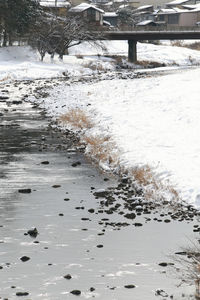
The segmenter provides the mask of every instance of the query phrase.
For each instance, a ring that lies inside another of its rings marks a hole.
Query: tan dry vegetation
[[[189,44],[182,43],[184,42],[182,41],[176,40],[178,41],[171,41],[171,44],[172,46],[183,47],[194,50],[196,50],[200,51],[200,42],[196,42]]]
[[[178,192],[175,187],[168,183],[164,183],[158,178],[156,176],[152,169],[149,165],[139,167],[139,166],[130,169],[129,173],[133,178],[144,190],[145,195],[146,199],[150,199],[154,198],[156,194],[158,194],[161,200],[166,201],[165,197],[166,192],[170,196],[171,202],[174,202],[178,204],[181,200],[180,196]],[[165,195],[161,196],[160,192]]]
[[[12,77],[9,76],[7,76],[5,77],[1,79],[0,78],[0,82],[3,82],[10,79]]]
[[[78,54],[76,55],[75,55],[77,59],[83,59],[84,58],[83,55],[79,54]]]
[[[116,145],[115,144],[111,139],[110,137],[100,136],[86,136],[85,138],[84,136],[84,141],[88,146],[88,152],[92,158],[99,162],[107,162],[111,165],[117,165],[118,163],[118,154],[113,152],[113,149],[116,149]]]
[[[149,165],[141,166],[134,167],[127,170],[124,167],[119,167],[119,156],[119,151],[116,145],[112,140],[110,136],[102,136],[104,135],[92,136],[93,135],[87,136],[86,135],[82,137],[82,141],[87,145],[87,153],[90,158],[94,161],[98,163],[103,162],[103,163],[107,162],[111,167],[118,167],[120,168],[119,175],[123,175],[127,174],[144,190],[144,194],[147,199],[153,199],[159,197],[159,199],[165,201],[166,195],[170,195],[171,201],[172,202],[177,204],[181,202],[181,199],[178,192],[175,187],[168,183],[164,183],[158,178],[153,170]],[[71,125],[76,128],[81,129],[91,129],[94,125],[91,120],[82,109],[76,108],[78,109],[72,109],[70,110],[59,118],[59,121],[65,124],[69,123]]]
[[[70,110],[66,113],[62,115],[59,119],[60,122],[64,124],[68,124],[68,123],[74,127],[80,129],[88,129],[93,127],[93,124],[90,118],[86,115],[84,111],[78,108],[76,109],[72,109]]]
[[[167,65],[165,63],[161,63],[153,61],[137,61],[137,65],[139,65],[143,67],[150,68],[163,67]]]
[[[98,63],[94,63],[91,61],[83,64],[81,65],[85,68],[88,68],[92,70],[93,71],[106,71],[106,70],[103,66],[102,64]]]

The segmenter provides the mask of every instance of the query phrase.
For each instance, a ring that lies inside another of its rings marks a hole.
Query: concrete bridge
[[[138,41],[147,40],[179,40],[196,39],[200,39],[200,29],[197,28],[197,30],[183,30],[185,31],[177,30],[172,30],[174,31],[167,30],[157,31],[159,30],[145,31],[138,30],[130,31],[115,31],[105,32],[105,39],[110,40],[127,40],[128,42],[128,58],[130,62],[136,62],[137,60],[137,43]]]

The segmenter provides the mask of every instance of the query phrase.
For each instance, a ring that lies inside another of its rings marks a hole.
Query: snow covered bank
[[[199,164],[200,140],[198,137],[200,126],[200,121],[199,114],[200,108],[199,95],[200,89],[198,83],[200,72],[199,68],[188,71],[180,71],[179,73],[158,77],[147,78],[143,79],[102,81],[98,83],[68,86],[62,86],[54,89],[51,96],[41,101],[41,106],[45,108],[49,114],[55,119],[72,109],[80,109],[88,115],[93,123],[93,128],[86,128],[83,132],[85,136],[108,136],[119,151],[117,153],[119,160],[118,162],[121,168],[128,169],[138,166],[149,166],[157,174],[157,178],[165,183],[169,181],[169,185],[175,186],[183,199],[200,207],[200,183],[199,185],[200,171]]]
[[[200,126],[198,111],[200,111],[198,78],[200,74],[199,68],[188,71],[182,71],[178,73],[160,77],[145,78],[130,80],[106,80],[98,83],[84,84],[70,84],[57,87],[51,91],[51,96],[44,99],[37,100],[43,106],[55,121],[63,114],[73,110],[79,110],[86,114],[93,124],[82,131],[82,137],[89,142],[87,152],[91,152],[91,144],[105,144],[107,149],[102,151],[113,153],[108,157],[99,157],[100,167],[107,168],[112,167],[115,171],[126,170],[134,171],[138,166],[144,168],[150,178],[153,173],[159,186],[168,185],[173,190],[174,185],[183,199],[200,207],[200,186],[198,180],[200,176],[199,159],[200,142],[198,138],[198,133]],[[60,62],[56,59],[52,64],[48,56],[43,63],[39,62],[39,57],[34,51],[26,47],[0,48],[0,82],[15,79],[20,80],[25,79],[48,78],[63,76],[63,72],[73,76],[80,76],[97,73],[98,69],[109,70],[114,70],[116,64],[109,58],[90,56],[96,54],[104,54],[97,50],[84,44],[77,49],[72,47],[70,55],[64,58],[64,62]],[[138,59],[163,63],[167,65],[183,65],[200,64],[200,51],[162,45],[160,46],[138,43]],[[127,42],[107,42],[109,54],[127,55]],[[73,54],[83,55],[83,57],[74,56]],[[164,195],[167,190],[163,190]]]
[[[127,56],[128,50],[128,43],[125,41],[108,41],[104,43],[108,50],[103,50],[87,43],[84,43],[78,46],[69,49],[70,55],[64,57],[63,62],[60,62],[56,56],[52,63],[49,55],[46,56],[43,63],[39,61],[39,54],[29,47],[16,47],[18,46],[4,48],[0,48],[0,82],[5,82],[9,80],[20,80],[58,77],[62,77],[63,73],[67,73],[71,76],[80,76],[97,73],[100,70],[114,70],[117,62],[104,56],[107,55],[118,55]],[[152,61],[171,66],[172,65],[183,66],[200,64],[200,52],[195,50],[188,49],[180,47],[174,47],[166,45],[157,45],[141,43],[138,43],[138,61]]]

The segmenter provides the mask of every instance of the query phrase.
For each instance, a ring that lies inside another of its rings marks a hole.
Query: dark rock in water
[[[167,223],[171,222],[171,220],[167,219],[165,219],[164,222]]]
[[[64,201],[69,201],[71,199],[68,198],[64,198]]]
[[[123,216],[129,219],[133,219],[137,216],[136,215],[135,213],[128,213],[130,214],[126,214]]]
[[[26,261],[30,260],[30,257],[24,256],[19,259],[23,262],[27,262]]]
[[[108,191],[104,190],[100,190],[95,192],[94,191],[93,195],[99,197],[105,197],[109,195],[111,193]]]
[[[49,164],[49,161],[42,161],[41,164],[45,164],[45,165]]]
[[[103,245],[99,244],[98,246],[97,244],[97,248],[103,248]]]
[[[31,193],[31,189],[29,188],[25,189],[19,189],[18,192],[21,193]]]
[[[0,270],[4,269],[2,268],[4,267],[0,266]]]
[[[137,227],[143,226],[143,224],[141,223],[135,223],[133,224]]]
[[[78,167],[76,166],[81,165],[81,162],[79,161],[72,163],[73,164],[70,166],[74,167]]]
[[[66,275],[62,277],[66,278],[65,279],[69,280],[73,277],[69,274]]]
[[[76,295],[77,295],[77,296],[81,294],[81,291],[79,290],[74,290],[70,292],[71,294]]]
[[[4,95],[0,95],[0,100],[5,100],[9,99],[9,96]]]
[[[160,289],[158,289],[157,291],[156,289],[155,295],[157,296],[168,297],[168,295],[164,290]]]
[[[174,254],[179,255],[187,255],[187,252],[183,251],[181,252],[177,252]]]
[[[168,263],[164,262],[160,263],[157,265],[164,267],[168,266]]]
[[[63,213],[59,213],[59,216],[64,216],[64,214]]]
[[[13,104],[17,105],[22,104],[22,101],[20,100],[13,100],[12,103]]]
[[[129,285],[125,285],[124,287],[129,289],[134,288],[135,288],[135,285],[131,284]]]
[[[51,187],[56,188],[58,188],[62,186],[60,185],[54,185]]]
[[[90,213],[94,213],[96,211],[93,209],[88,209],[89,214]]]
[[[37,238],[38,232],[38,231],[35,227],[34,229],[28,230],[27,233],[31,236],[35,238],[36,236]]]
[[[121,179],[121,181],[123,184],[127,184],[129,180],[129,178],[125,177]]]
[[[16,296],[28,296],[30,294],[27,292],[18,292],[17,291]]]
[[[92,287],[90,289],[91,292],[95,291],[95,289],[96,288]]]

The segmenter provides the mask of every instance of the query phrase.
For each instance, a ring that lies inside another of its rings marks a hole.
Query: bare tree
[[[178,263],[178,267],[176,268],[179,279],[180,277],[181,283],[194,284],[195,284],[196,288],[196,298],[197,296],[199,300],[200,298],[200,244],[199,240],[195,241],[190,241],[190,245],[186,248],[182,248],[180,252],[178,252],[174,255],[172,257],[175,262]]]
[[[42,61],[46,53],[50,53],[53,59],[55,53],[59,53],[59,58],[62,59],[65,54],[68,54],[68,49],[73,46],[78,45],[85,41],[95,44],[102,48],[102,47],[106,47],[98,40],[103,40],[103,32],[99,31],[94,31],[90,26],[90,24],[78,16],[69,16],[64,18],[58,17],[54,15],[47,14],[42,16],[34,27],[30,39],[30,44],[35,48],[37,48],[41,56]]]

